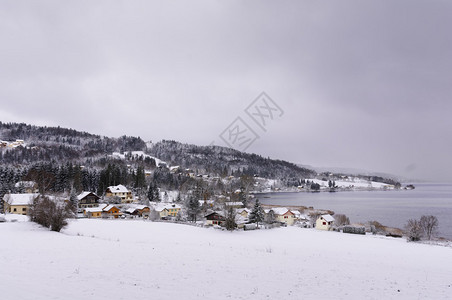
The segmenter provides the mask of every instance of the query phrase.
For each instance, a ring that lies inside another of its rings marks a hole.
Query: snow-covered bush
[[[53,197],[42,195],[38,195],[33,201],[29,211],[29,214],[31,221],[35,222],[54,231],[58,232],[68,224],[66,219],[74,217],[74,210],[70,202],[67,202],[62,199],[57,197]]]

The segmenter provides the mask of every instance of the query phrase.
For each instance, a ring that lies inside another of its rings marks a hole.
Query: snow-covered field
[[[228,232],[169,223],[155,223],[138,220],[102,220],[87,219],[72,221],[62,233],[51,232],[30,222],[0,223],[0,299],[255,299],[452,299],[452,248],[409,243],[404,240],[373,236],[360,236],[291,227],[268,230]]]

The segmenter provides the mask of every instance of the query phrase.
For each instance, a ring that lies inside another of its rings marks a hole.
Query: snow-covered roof
[[[30,205],[34,197],[38,196],[40,194],[32,193],[25,193],[23,194],[5,194],[3,198],[3,200],[9,204],[10,205]]]
[[[104,207],[103,210],[104,211],[108,211],[116,207],[113,205],[108,205]]]
[[[284,207],[274,207],[276,208],[272,208],[273,212],[277,215],[283,215],[290,211],[288,208]]]
[[[133,213],[138,209],[136,208],[133,207],[126,209],[125,212],[128,213],[132,214]]]
[[[167,203],[152,203],[151,205],[155,211],[160,212],[164,210],[165,209],[169,210],[170,209],[181,209],[181,206],[177,204]]]
[[[213,214],[217,214],[223,217],[225,217],[225,214],[223,212],[219,211],[209,211],[205,214],[205,218],[206,217]]]
[[[87,196],[88,195],[92,193],[94,196],[95,194],[93,192],[85,191],[83,192],[77,196],[77,199],[80,200]]]
[[[135,209],[142,210],[146,208],[150,208],[148,206],[144,205],[137,205],[136,204]]]
[[[200,205],[203,205],[204,203],[209,204],[213,204],[214,202],[214,200],[199,200]]]
[[[323,215],[320,216],[325,220],[325,221],[330,222],[336,221],[335,220],[331,215],[327,214]]]
[[[243,206],[243,203],[241,202],[225,202],[225,205],[228,206]]]
[[[36,183],[33,181],[20,181],[15,184],[16,189],[17,188],[22,187],[28,188],[32,188],[34,187]]]
[[[84,209],[85,212],[102,212],[104,207],[108,206],[106,204],[102,204],[97,207],[87,208]]]
[[[237,208],[237,213],[240,214],[245,211],[248,213],[252,212],[251,211],[250,209],[244,208],[239,208],[238,210]]]
[[[113,194],[113,192],[115,193],[119,193],[119,192],[123,193],[127,193],[130,191],[123,185],[119,185],[115,186],[109,186],[108,188]]]

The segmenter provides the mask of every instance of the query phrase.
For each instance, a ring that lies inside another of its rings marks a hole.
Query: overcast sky
[[[39,125],[68,127],[93,133],[116,137],[126,134],[154,141],[169,139],[202,145],[215,144],[225,146],[225,130],[234,128],[233,121],[240,117],[241,126],[260,137],[246,147],[248,152],[315,166],[349,167],[395,174],[408,177],[452,181],[452,32],[452,2],[438,0],[272,1],[31,1],[0,1],[0,120],[4,122],[22,122]],[[264,91],[273,101],[267,100],[275,110],[267,110],[265,127],[261,127],[244,111],[249,105],[252,109],[260,103],[253,102]]]

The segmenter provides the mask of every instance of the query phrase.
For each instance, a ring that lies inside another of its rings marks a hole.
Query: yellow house
[[[316,229],[325,230],[330,230],[335,220],[331,215],[327,214],[326,214],[318,217],[316,221]]]
[[[160,214],[160,218],[165,218],[169,216],[172,217],[176,217],[179,212],[181,208],[181,206],[177,204],[165,203],[157,203],[153,205],[153,209]]]
[[[38,194],[32,193],[28,193],[24,194],[5,194],[3,198],[4,206],[4,211],[8,213],[16,214],[27,215],[30,205],[33,201],[34,198],[38,196]]]
[[[122,214],[119,209],[116,206],[112,205],[102,204],[97,207],[85,208],[84,211],[84,215],[89,218],[117,218],[121,216]]]
[[[116,186],[112,186],[108,187],[105,193],[106,198],[107,197],[117,197],[121,198],[121,203],[132,203],[133,201],[133,197],[131,192],[123,185],[118,185]]]
[[[237,209],[237,215],[239,215],[244,218],[248,218],[249,214],[251,211],[249,209],[245,208],[239,208],[241,209]]]
[[[277,221],[286,223],[288,225],[293,225],[297,219],[295,214],[291,211],[288,209],[284,207],[277,207],[271,209],[274,213]]]
[[[83,212],[85,217],[90,218],[101,218],[102,216],[103,208],[104,208],[108,205],[104,204],[102,204],[97,207],[88,207],[84,208]]]
[[[120,217],[122,214],[119,209],[119,208],[113,205],[109,205],[103,208],[102,217],[116,218]]]

